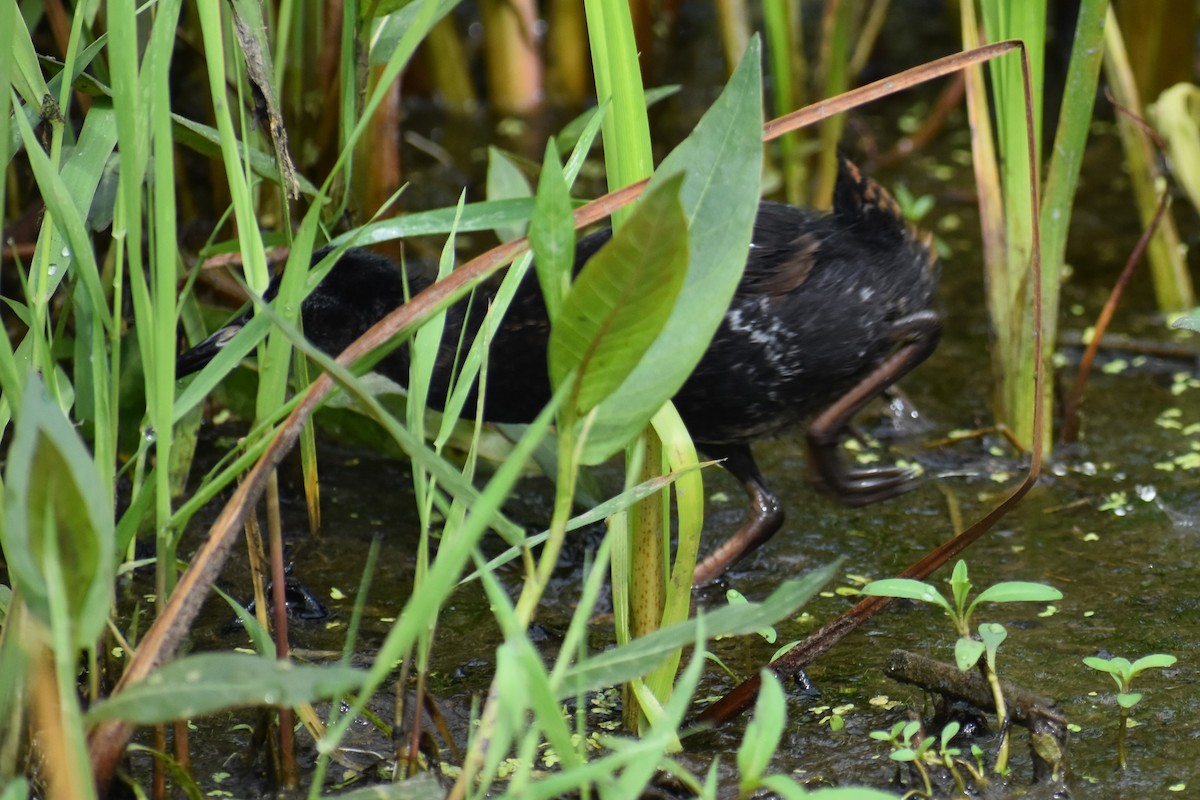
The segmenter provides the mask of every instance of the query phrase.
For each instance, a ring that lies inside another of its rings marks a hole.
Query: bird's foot
[[[838,453],[814,453],[814,466],[826,490],[846,505],[862,506],[890,499],[913,489],[921,482],[922,474],[918,469],[896,465],[853,470],[846,465]]]

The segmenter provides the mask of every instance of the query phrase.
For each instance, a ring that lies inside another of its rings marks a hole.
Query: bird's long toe
[[[834,480],[826,480],[828,490],[845,504],[856,506],[866,505],[890,499],[913,489],[921,482],[921,474],[915,469],[898,466],[888,466],[859,470],[845,470]]]

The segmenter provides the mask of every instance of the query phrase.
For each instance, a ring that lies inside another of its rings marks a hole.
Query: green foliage
[[[1127,767],[1126,732],[1128,728],[1129,713],[1142,699],[1142,693],[1132,691],[1132,681],[1141,673],[1149,669],[1165,669],[1174,665],[1177,660],[1175,656],[1167,654],[1152,654],[1140,658],[1132,662],[1123,657],[1102,658],[1093,656],[1084,658],[1083,663],[1092,669],[1109,674],[1118,687],[1117,702],[1119,709],[1118,748],[1118,763],[1121,770]]]
[[[978,606],[984,603],[1049,602],[1060,599],[1063,595],[1057,589],[1041,584],[1017,581],[1001,582],[985,589],[972,600],[969,595],[972,588],[965,560],[959,560],[955,565],[950,581],[951,595],[949,600],[930,584],[910,579],[890,579],[872,582],[863,588],[863,594],[896,597],[934,604],[942,608],[950,618],[959,637],[955,645],[955,660],[959,669],[965,672],[978,664],[991,690],[998,717],[1003,724],[1007,711],[995,665],[997,649],[1007,636],[1006,628],[996,623],[986,623],[979,626],[980,639],[974,639],[971,634],[971,619]],[[1005,729],[995,767],[997,772],[1003,774],[1007,768],[1008,740],[1007,727],[1002,725]]]
[[[687,223],[678,199],[681,175],[648,191],[626,222],[584,268],[566,296],[551,333],[548,355],[551,382],[558,387],[573,373],[576,384],[572,392],[573,415],[581,419],[624,382],[665,324],[684,278],[688,262]],[[622,446],[649,419],[612,441],[610,452]]]
[[[564,298],[570,287],[575,254],[575,233],[573,224],[570,191],[559,157],[557,148],[553,139],[548,141],[536,194],[533,218],[529,233],[539,281],[545,300],[548,316],[552,324],[556,320]]]
[[[201,654],[184,657],[165,666],[148,679],[91,708],[86,716],[90,723],[105,719],[121,719],[141,725],[148,725],[203,716],[222,710],[244,706],[293,706],[321,699],[336,698],[355,691],[361,686],[365,675],[364,671],[341,665],[310,666],[278,661],[273,657],[230,652]]]
[[[72,648],[90,648],[99,636],[108,618],[114,569],[114,534],[112,498],[104,493],[95,463],[60,408],[53,402],[36,376],[28,377],[14,436],[8,454],[4,485],[4,521],[0,536],[10,577],[24,604],[47,629],[66,623],[71,627],[65,634]]]
[[[960,559],[955,566],[950,580],[951,598],[947,599],[931,584],[909,579],[886,579],[869,583],[862,591],[865,595],[886,596],[907,599],[938,605],[947,613],[960,637],[969,637],[971,619],[978,606],[984,603],[1049,602],[1063,598],[1061,592],[1043,584],[1018,581],[1003,582],[989,587],[968,602],[972,585],[969,579],[966,562]]]

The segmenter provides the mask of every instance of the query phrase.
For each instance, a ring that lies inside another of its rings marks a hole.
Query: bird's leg
[[[748,445],[744,444],[716,445],[700,444],[700,449],[713,458],[724,459],[721,464],[744,486],[750,501],[749,513],[746,520],[738,531],[727,539],[695,568],[692,584],[698,586],[710,583],[724,573],[729,566],[770,539],[781,528],[784,518],[782,504],[767,486]]]
[[[893,338],[899,343],[896,351],[844,395],[811,421],[807,435],[811,463],[825,487],[842,501],[851,505],[864,505],[893,497],[912,488],[916,477],[911,470],[896,466],[853,470],[845,464],[840,451],[840,445],[852,419],[865,405],[927,358],[935,349],[940,338],[941,320],[934,311],[921,311],[899,320],[893,331]]]

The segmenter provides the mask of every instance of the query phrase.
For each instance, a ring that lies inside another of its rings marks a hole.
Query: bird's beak
[[[181,378],[199,371],[218,355],[221,350],[241,329],[246,322],[238,320],[222,328],[192,348],[177,357],[176,366],[176,379]]]

